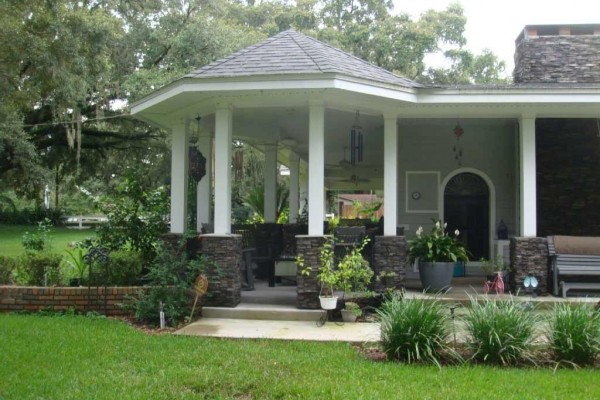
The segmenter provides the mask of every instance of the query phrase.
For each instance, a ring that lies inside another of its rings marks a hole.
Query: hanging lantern
[[[453,147],[454,157],[457,162],[458,166],[462,166],[462,161],[463,151],[462,147],[460,143],[460,137],[464,134],[464,130],[461,125],[459,121],[457,121],[457,123],[454,129],[453,130],[453,134],[455,135],[456,139],[456,143]]]

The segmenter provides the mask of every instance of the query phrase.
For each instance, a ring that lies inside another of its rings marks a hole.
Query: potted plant
[[[430,233],[424,233],[422,227],[419,227],[416,233],[416,238],[409,243],[409,260],[411,264],[417,261],[419,266],[419,272],[422,284],[425,290],[437,292],[448,289],[451,283],[454,270],[454,266],[457,261],[468,261],[468,253],[463,244],[458,241],[459,231],[455,231],[453,236],[449,235],[445,230],[448,224],[444,224],[439,220],[434,220],[435,224]]]
[[[319,297],[321,308],[325,310],[334,310],[337,306],[338,295],[336,297],[334,290],[337,286],[338,282],[338,274],[335,268],[335,261],[332,238],[325,241],[319,255],[320,267],[316,277],[321,286],[320,289]],[[304,261],[301,257],[297,257],[296,262],[299,266],[302,275],[309,276],[312,270],[309,266],[304,266]]]
[[[366,292],[374,274],[373,270],[369,267],[369,262],[363,258],[362,251],[368,243],[370,239],[365,237],[360,245],[353,247],[349,252],[344,255],[338,264],[336,271],[338,278],[338,286],[344,293],[344,297],[347,293],[354,292]]]
[[[486,273],[486,287],[488,287],[493,283],[499,280],[502,280],[502,286],[505,287],[509,284],[510,265],[504,262],[503,256],[501,254],[497,254],[493,259],[489,260],[485,258],[480,259],[482,271]]]
[[[76,274],[76,278],[70,279],[70,286],[74,287],[79,286],[83,284],[84,276],[87,270],[87,266],[84,260],[84,250],[81,248],[77,248],[72,250],[65,250],[69,257],[66,260],[67,263],[72,269]]]
[[[345,308],[341,310],[343,322],[356,322],[357,318],[362,315],[362,310],[356,302],[346,301],[344,307]]]

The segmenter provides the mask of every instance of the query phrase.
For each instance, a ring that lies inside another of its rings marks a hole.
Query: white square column
[[[201,232],[202,224],[209,224],[211,221],[211,214],[212,182],[212,163],[213,153],[212,149],[213,145],[213,139],[209,136],[201,136],[198,140],[198,149],[206,159],[205,176],[198,182],[197,189],[197,232]]]
[[[214,234],[229,234],[231,231],[231,171],[232,146],[232,112],[230,108],[217,108],[215,115],[215,203]]]
[[[185,232],[187,221],[187,205],[188,175],[189,165],[188,161],[189,151],[189,132],[185,124],[181,124],[173,127],[172,132],[172,138],[171,142],[172,146],[171,173],[171,193],[170,216],[171,223],[170,228],[170,233],[182,234]]]
[[[324,200],[325,196],[324,185],[324,129],[325,115],[323,102],[319,104],[311,103],[309,107],[309,157],[308,168],[309,172],[308,187],[308,193],[309,195],[308,204],[309,223],[308,230],[309,235],[319,236],[323,234],[325,211]]]
[[[299,173],[300,171],[299,156],[293,152],[290,157],[290,163],[289,168],[290,172],[289,185],[289,223],[296,223],[298,219],[299,211],[299,202],[300,188]]]
[[[520,132],[519,136],[520,162],[520,234],[524,237],[537,237],[537,203],[536,180],[536,154],[535,117],[527,116],[522,116],[519,121]]]
[[[393,113],[384,115],[384,208],[384,223],[383,232],[384,236],[396,236],[397,216],[397,181],[398,150],[397,125],[397,115]]]
[[[276,222],[277,216],[277,176],[278,172],[277,165],[277,142],[271,143],[265,145],[264,185],[264,208],[263,212],[265,223],[272,223]]]

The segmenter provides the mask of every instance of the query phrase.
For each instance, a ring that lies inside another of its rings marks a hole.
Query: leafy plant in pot
[[[341,310],[342,316],[344,322],[356,322],[357,318],[362,315],[362,310],[356,302],[348,301],[344,305],[344,309]]]
[[[445,231],[447,224],[442,224],[441,220],[433,220],[435,224],[430,233],[424,233],[422,226],[417,230],[415,239],[409,242],[409,260],[411,264],[417,261],[419,265],[419,272],[422,284],[425,290],[437,292],[447,290],[451,284],[454,268],[454,264],[458,261],[468,261],[468,252],[462,243],[458,242],[459,231],[455,230],[453,237]]]
[[[334,310],[337,306],[338,296],[335,295],[334,290],[337,286],[338,282],[338,274],[335,268],[335,259],[332,239],[327,239],[324,244],[319,254],[320,268],[316,277],[321,286],[320,289],[319,297],[321,308],[325,310]],[[305,266],[304,261],[301,257],[297,257],[296,261],[300,268],[301,274],[307,276],[311,274],[312,268],[309,266]]]

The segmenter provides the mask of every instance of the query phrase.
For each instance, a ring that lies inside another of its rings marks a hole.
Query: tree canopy
[[[391,0],[277,0],[256,2],[252,0],[38,0],[25,2],[0,2],[4,22],[0,26],[0,180],[3,190],[11,189],[20,196],[41,201],[44,184],[52,181],[58,205],[59,194],[76,193],[79,186],[93,186],[104,192],[108,191],[113,178],[125,169],[136,171],[148,189],[168,181],[169,144],[167,135],[159,129],[127,117],[126,108],[129,103],[192,70],[284,30],[292,28],[318,38],[384,68],[417,81],[442,84],[501,82],[504,65],[489,51],[476,55],[467,50],[464,34],[466,20],[461,5],[452,4],[444,10],[430,10],[415,19],[402,12],[393,13]],[[425,55],[440,52],[450,61],[446,68],[426,68]]]

